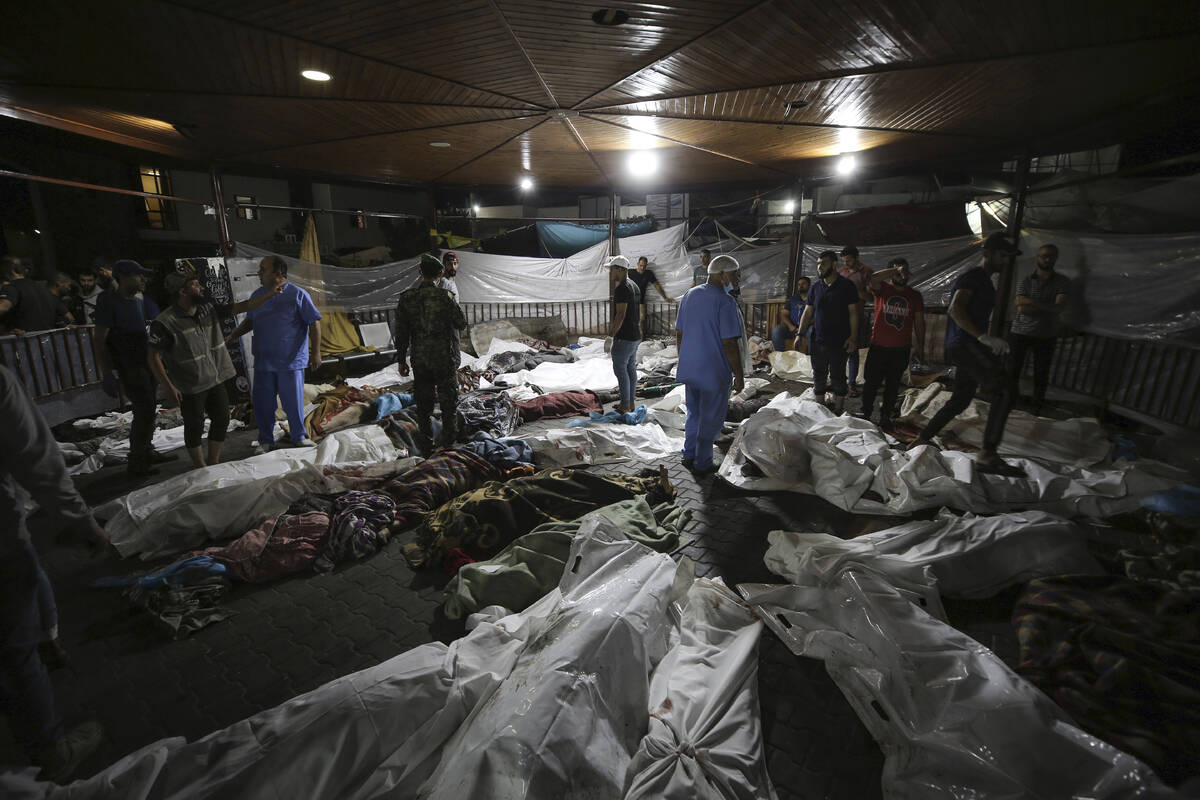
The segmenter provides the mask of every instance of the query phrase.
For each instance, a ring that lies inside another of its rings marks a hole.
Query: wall
[[[367,211],[410,214],[420,217],[427,217],[429,210],[427,192],[418,190],[382,187],[353,186],[328,184],[330,204],[326,207],[338,210],[349,210],[360,209]],[[386,237],[380,226],[380,218],[366,217],[366,228],[361,229],[354,227],[354,217],[349,214],[321,215],[331,219],[323,225],[332,234],[333,242],[319,240],[322,252],[358,250],[386,244]]]

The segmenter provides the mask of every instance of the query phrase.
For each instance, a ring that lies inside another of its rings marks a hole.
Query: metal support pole
[[[1018,161],[1015,190],[1012,195],[1009,218],[1005,233],[1013,242],[1019,245],[1021,226],[1028,188],[1028,176],[1031,159],[1027,150]],[[1013,275],[1015,268],[1016,258],[1000,273],[997,291],[997,302],[990,321],[989,334],[993,336],[1002,336],[1013,288]]]
[[[803,238],[803,213],[804,183],[802,179],[797,182],[796,197],[792,215],[790,242],[791,243],[784,296],[791,297],[797,279],[802,272]]]
[[[619,197],[614,192],[610,192],[609,197],[609,235],[608,239],[609,247],[609,257],[620,254],[619,241],[617,234],[617,208],[619,201]],[[608,272],[609,286],[609,297],[612,298],[615,292],[616,284],[615,278],[611,269],[605,272]]]
[[[431,186],[429,190],[429,235],[430,247],[434,248],[434,240],[438,233],[438,223],[437,204],[436,189]],[[436,240],[440,245],[440,236]]]
[[[214,165],[210,170],[212,194],[218,232],[220,254],[227,258],[233,255],[233,244],[230,237],[220,176]]]

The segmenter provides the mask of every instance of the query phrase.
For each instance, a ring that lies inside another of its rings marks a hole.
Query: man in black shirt
[[[640,303],[641,291],[637,283],[630,278],[627,259],[622,256],[616,256],[609,259],[608,265],[615,282],[613,298],[614,307],[610,332],[612,340],[611,355],[620,395],[617,411],[622,413],[634,411],[634,397],[637,380],[636,369],[637,352],[641,337],[640,321],[638,311]]]
[[[650,286],[654,286],[665,301],[671,303],[676,302],[673,298],[669,297],[659,282],[654,272],[648,268],[648,258],[643,256],[638,258],[636,270],[628,273],[628,277],[637,287],[640,293],[640,314],[643,332],[648,332],[648,322],[646,318],[646,310],[648,302],[648,293]]]
[[[56,272],[52,283],[48,281],[46,289],[62,303],[65,320],[68,324],[83,324],[84,315],[81,301],[78,295],[73,291],[74,285],[70,276],[62,272]]]
[[[62,302],[43,286],[25,276],[25,271],[18,259],[8,257],[0,265],[0,275],[6,283],[0,290],[0,318],[4,318],[11,333],[20,334],[29,331],[49,330],[65,324],[68,313]]]

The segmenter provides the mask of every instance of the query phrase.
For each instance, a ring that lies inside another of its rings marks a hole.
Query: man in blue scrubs
[[[302,408],[305,367],[316,370],[321,365],[320,348],[320,315],[308,292],[287,281],[287,263],[279,256],[268,256],[261,261],[258,276],[262,285],[252,293],[251,300],[275,291],[279,295],[249,313],[229,339],[236,338],[252,328],[254,334],[252,345],[254,368],[252,399],[259,430],[259,444],[264,451],[274,447],[274,427],[277,396],[288,418],[290,438],[294,445],[307,445]]]
[[[686,416],[684,445],[682,453],[684,465],[697,472],[708,472],[714,469],[713,446],[726,418],[731,388],[740,392],[744,387],[743,366],[739,346],[743,331],[736,302],[726,292],[733,274],[739,270],[738,262],[730,256],[722,255],[711,260],[708,266],[708,281],[688,291],[681,300],[676,321],[676,334],[679,356],[676,378],[685,385]]]

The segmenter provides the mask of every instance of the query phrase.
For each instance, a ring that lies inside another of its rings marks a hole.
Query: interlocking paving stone
[[[446,620],[440,609],[445,575],[413,573],[401,555],[402,535],[371,559],[342,566],[330,574],[301,574],[268,584],[235,587],[224,604],[236,615],[180,640],[170,640],[144,617],[133,613],[117,591],[87,589],[83,584],[97,575],[133,572],[170,561],[88,561],[77,551],[53,545],[39,518],[31,523],[56,590],[63,641],[71,657],[71,668],[52,675],[60,710],[67,721],[98,717],[108,729],[107,741],[80,771],[91,774],[135,749],[168,735],[195,739],[343,675],[434,640],[449,641],[464,634],[463,622]],[[759,693],[768,765],[780,798],[871,798],[880,796],[881,753],[818,661],[797,658],[767,630],[760,643]],[[664,464],[678,492],[677,502],[694,510],[687,533],[694,539],[675,555],[693,559],[698,575],[721,576],[727,582],[779,582],[762,564],[769,531],[778,528],[847,534],[868,524],[813,497],[791,494],[747,494],[710,477],[697,481],[675,455],[650,462],[592,466],[599,473],[630,473]],[[97,503],[129,490],[117,466],[79,479],[88,501]],[[229,459],[249,455],[252,432],[231,433],[226,449]],[[12,741],[0,733],[0,759],[16,758]],[[524,427],[520,432],[564,426],[564,419]],[[167,464],[162,477],[182,471],[186,464]]]

